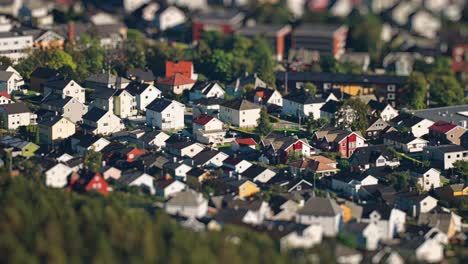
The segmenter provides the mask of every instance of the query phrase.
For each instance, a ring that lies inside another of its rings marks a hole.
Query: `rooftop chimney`
[[[75,26],[74,22],[69,22],[68,25],[68,38],[70,43],[74,43],[75,39]]]

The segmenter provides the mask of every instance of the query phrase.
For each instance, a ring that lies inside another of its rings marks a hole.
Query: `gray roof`
[[[190,189],[188,190],[176,193],[171,200],[168,201],[167,204],[173,206],[196,206],[200,205],[203,201],[203,199],[200,199],[200,193]]]
[[[432,108],[421,110],[414,111],[414,115],[423,118],[430,120],[435,122],[441,120],[459,125],[464,121],[468,124],[468,104],[464,104],[466,105],[448,106],[446,107]],[[468,128],[468,125],[465,124],[464,128]]]
[[[64,117],[60,116],[54,116],[54,117],[41,120],[41,121],[37,123],[40,125],[42,125],[47,127],[51,127],[61,120]]]
[[[5,112],[9,114],[13,114],[26,113],[31,112],[25,104],[21,102],[16,102],[18,103],[14,103],[8,104],[0,105],[0,107],[4,109]]]
[[[312,197],[304,204],[303,208],[298,211],[298,214],[307,215],[318,216],[322,216],[333,217],[340,214],[342,210],[336,202],[336,201],[328,198],[318,197]]]
[[[13,74],[13,72],[1,71],[0,72],[0,80],[3,81],[7,81],[10,79]]]
[[[290,93],[284,96],[283,99],[286,100],[292,101],[303,105],[321,103],[325,103],[325,99],[322,99],[324,98],[314,96],[306,92],[300,92],[296,93]]]
[[[294,33],[292,33],[296,36],[301,36],[320,37],[333,37],[334,33],[343,25],[323,24],[303,24],[298,27],[294,29]]]
[[[249,101],[243,99],[239,99],[237,100],[229,101],[222,104],[222,106],[233,109],[238,110],[243,110],[260,109],[261,107]]]
[[[87,120],[91,121],[96,122],[102,118],[102,117],[108,112],[99,108],[94,107],[88,111],[85,115],[82,116],[83,120]]]
[[[263,35],[269,37],[274,37],[280,32],[278,31],[290,29],[290,25],[281,25],[261,24],[257,24],[257,25],[249,27],[244,27],[237,31],[238,34],[249,37],[254,37],[259,35]]]
[[[451,144],[447,145],[441,145],[437,147],[438,150],[444,153],[455,152],[467,151],[467,149],[462,146],[458,145]]]
[[[157,98],[146,107],[148,109],[157,112],[161,112],[165,110],[172,102],[173,101],[165,98]]]
[[[116,92],[118,90],[112,89],[102,88],[104,89],[96,89],[90,96],[95,99],[97,98],[102,99],[108,99],[112,97]]]

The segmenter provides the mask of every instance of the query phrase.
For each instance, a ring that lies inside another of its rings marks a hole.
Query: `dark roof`
[[[68,96],[63,97],[59,95],[55,94],[52,94],[48,96],[41,102],[41,104],[58,108],[62,108],[70,102],[73,98]]]
[[[130,94],[134,95],[138,95],[144,92],[150,85],[145,83],[137,82],[133,81],[135,82],[131,82],[126,88],[126,89]]]
[[[161,112],[165,110],[172,102],[171,100],[163,98],[157,98],[146,107],[148,109],[157,112]]]
[[[129,79],[136,78],[137,81],[154,81],[155,79],[155,77],[153,73],[150,69],[146,69],[136,68],[135,69],[131,69],[127,70],[127,76]]]
[[[256,24],[255,26],[245,27],[244,27],[237,31],[238,34],[249,37],[254,37],[260,35],[262,35],[268,37],[275,37],[280,31],[285,30],[290,31],[290,26],[288,25],[283,25],[263,24]]]
[[[424,119],[417,116],[412,115],[407,113],[402,113],[397,116],[390,121],[396,124],[404,126],[409,128],[424,120]]]
[[[369,203],[371,204],[367,204],[363,205],[363,207],[362,218],[367,219],[369,219],[372,212],[377,211],[380,215],[382,220],[383,219],[389,219],[392,208],[385,204],[381,203]]]
[[[387,105],[389,104],[387,103],[381,102],[374,100],[370,100],[368,103],[369,107],[374,110],[379,111],[380,111],[384,110]]]
[[[334,113],[338,111],[344,103],[333,100],[330,100],[324,104],[320,109],[321,111],[329,113]]]
[[[60,79],[54,79],[49,81],[44,85],[47,87],[56,90],[63,90],[71,81],[72,80]]]
[[[31,73],[30,77],[32,77],[44,79],[56,78],[60,76],[60,73],[57,71],[53,69],[44,67],[38,67]]]
[[[233,109],[238,110],[245,110],[256,109],[260,109],[261,107],[249,101],[242,99],[236,99],[238,100],[228,101],[222,104],[222,106]]]
[[[344,74],[329,73],[309,72],[288,72],[287,77],[288,81],[296,81],[305,82],[320,83],[324,82],[329,83],[337,83],[360,84],[380,84],[384,85],[389,84],[395,84],[402,85],[406,84],[407,77],[391,75],[384,75]],[[275,74],[277,80],[283,82],[285,79],[285,72],[278,72]]]
[[[314,96],[306,92],[301,92],[303,91],[295,93],[290,93],[284,96],[283,99],[286,100],[292,101],[303,105],[308,104],[325,103],[325,101],[323,98]]]
[[[300,214],[306,215],[321,216],[328,216],[333,217],[341,213],[342,210],[336,202],[336,201],[328,198],[318,197],[311,197],[297,213]]]
[[[356,149],[355,151],[350,158],[354,163],[354,160],[357,164],[362,165],[363,165],[375,162],[377,158],[381,155],[385,157],[387,159],[395,159],[396,157],[394,153],[389,150],[383,145],[372,145],[374,146],[369,146]]]
[[[180,150],[192,145],[197,143],[195,143],[191,141],[178,141],[174,142],[169,142],[171,143],[166,142],[166,147],[169,148],[176,149]]]
[[[31,112],[25,104],[21,102],[16,102],[18,103],[14,103],[8,104],[0,105],[0,107],[2,107],[7,114],[13,114],[26,113]]]
[[[97,89],[92,92],[90,96],[92,98],[109,99],[110,98],[115,94],[117,90],[113,89],[103,88],[101,89]]]
[[[197,165],[201,165],[207,162],[220,153],[220,152],[213,150],[206,150],[199,153],[192,158],[196,166]]]
[[[116,181],[120,184],[124,185],[124,186],[128,185],[132,182],[139,178],[139,177],[143,175],[143,172],[136,170],[131,170],[133,171],[128,171],[122,172],[121,177]]]
[[[196,167],[194,168],[193,168],[186,173],[187,177],[188,176],[198,177],[203,175],[207,172],[204,170]]]
[[[267,168],[262,167],[258,165],[252,165],[246,170],[242,173],[242,176],[247,178],[249,179],[253,179],[259,175],[261,173],[267,169]]]
[[[416,139],[418,139],[411,133],[407,133],[395,131],[391,131],[383,135],[383,137],[392,141],[399,142],[405,144],[407,144]]]
[[[301,36],[320,37],[333,37],[334,33],[343,25],[333,24],[314,24],[304,23],[294,29],[293,35],[296,36]]]
[[[61,120],[64,117],[60,116],[54,116],[54,117],[41,120],[42,121],[38,122],[39,125],[48,126],[46,127],[51,127]]]
[[[467,149],[462,146],[453,144],[448,144],[450,145],[441,145],[437,147],[438,150],[445,153],[454,152],[468,151],[467,150]]]
[[[108,112],[99,108],[93,107],[84,115],[82,116],[83,120],[87,120],[91,121],[96,122],[102,118],[102,117]]]

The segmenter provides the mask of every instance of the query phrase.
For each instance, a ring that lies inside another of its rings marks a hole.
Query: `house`
[[[114,111],[114,97],[113,97],[117,90],[108,88],[101,88],[99,89],[95,89],[90,95],[91,101],[90,105],[93,107],[99,108],[108,111]]]
[[[376,168],[388,166],[393,168],[399,166],[400,162],[395,154],[383,145],[374,145],[360,148],[355,151],[349,159],[349,161],[354,170],[367,170],[371,168]]]
[[[51,95],[57,95],[63,98],[67,96],[74,98],[82,104],[85,104],[85,89],[73,80],[60,79],[57,79],[46,82],[44,85],[44,97],[46,98]]]
[[[287,182],[286,189],[287,192],[289,193],[293,193],[297,192],[298,193],[311,191],[313,187],[313,184],[306,180],[301,178],[296,178],[292,180]],[[299,203],[303,204],[303,200],[300,200]]]
[[[184,25],[187,20],[187,17],[183,11],[175,6],[169,6],[167,7],[163,7],[156,11],[154,17],[154,24],[158,30],[162,32],[169,29],[173,29],[181,26]]]
[[[261,107],[253,103],[243,99],[236,99],[238,100],[228,101],[220,105],[220,113],[219,118],[224,122],[242,128],[249,128],[256,127],[258,123],[258,119],[260,118],[260,113]]]
[[[4,136],[4,137],[0,139],[0,145],[1,145],[6,149],[10,149],[12,157],[20,156],[25,157],[30,157],[34,156],[34,154],[39,148],[39,146],[33,143],[9,136]]]
[[[0,92],[7,92],[9,95],[15,92],[20,90],[21,86],[25,85],[24,84],[24,80],[19,74],[12,71],[0,71]]]
[[[336,174],[339,170],[337,167],[337,162],[335,161],[320,155],[315,155],[295,161],[292,161],[288,163],[289,168],[291,173],[295,176],[300,176],[300,175],[304,176],[310,173],[315,175],[319,178]]]
[[[190,100],[194,101],[203,98],[224,98],[225,92],[223,88],[219,82],[215,81],[202,81],[195,83],[195,84],[190,91],[189,96]]]
[[[423,191],[429,191],[434,188],[437,188],[441,186],[441,178],[440,180],[441,175],[440,171],[437,170],[433,168],[417,167],[413,167],[411,170],[411,176],[415,177],[417,180],[417,184],[420,186]]]
[[[253,164],[248,161],[243,159],[229,157],[223,161],[223,166],[224,168],[239,174],[243,173],[246,170]]]
[[[67,186],[69,182],[69,176],[72,174],[73,170],[69,167],[62,163],[57,163],[56,165],[45,172],[45,184],[47,187],[56,188],[63,188]]]
[[[280,71],[275,73],[277,87],[280,89],[301,89],[307,83],[312,83],[317,86],[318,91],[323,92],[328,92],[334,90],[338,90],[342,95],[357,96],[370,96],[375,97],[380,100],[389,102],[393,107],[404,103],[405,98],[401,98],[400,94],[407,82],[407,77],[400,76],[376,74],[372,75],[368,74],[344,74],[313,72],[288,72]]]
[[[188,217],[203,217],[207,213],[208,207],[208,201],[204,198],[202,194],[189,189],[181,192],[175,193],[171,199],[165,203],[165,209],[168,214],[174,215],[178,215]]]
[[[157,98],[146,107],[146,124],[152,127],[156,127],[162,130],[178,130],[184,128],[184,119],[185,105],[181,103],[176,101],[163,98]]]
[[[444,249],[441,243],[434,239],[426,239],[417,237],[415,238],[401,241],[397,249],[401,255],[408,258],[412,257],[415,261],[429,263],[436,263],[441,262],[444,258]]]
[[[34,36],[29,32],[25,31],[20,28],[15,28],[9,27],[11,28],[4,28],[0,39],[2,46],[0,47],[0,51],[4,57],[8,57],[13,63],[17,63],[20,59],[25,58],[29,55],[27,51],[33,49],[33,42]],[[2,17],[2,23],[4,23],[5,17]]]
[[[434,123],[433,121],[416,116],[408,114],[401,114],[396,117],[390,120],[390,124],[395,127],[398,128],[405,128],[409,130],[414,136],[415,137],[420,137],[429,133],[429,127],[433,125]]]
[[[361,222],[366,223],[375,223],[379,230],[379,234],[383,240],[392,239],[397,235],[403,233],[405,230],[406,217],[406,213],[396,208],[392,208],[386,204],[374,203],[363,205],[363,209],[361,217]]]
[[[117,179],[117,184],[121,185],[119,186],[130,187],[135,186],[139,188],[144,192],[153,195],[157,194],[156,193],[155,182],[155,178],[154,177],[142,172],[137,170],[132,170],[134,171],[128,171],[122,172],[121,176]]]
[[[244,27],[236,31],[237,34],[241,35],[250,39],[253,39],[258,36],[262,36],[264,38],[270,43],[272,43],[273,51],[275,55],[276,60],[282,61],[284,56],[286,52],[287,47],[289,38],[293,28],[289,25],[282,25],[260,24],[256,24],[256,25]]]
[[[468,185],[467,187],[465,183],[458,183],[460,184],[455,184],[445,185],[441,187],[435,188],[435,192],[440,199],[443,200],[447,201],[451,201],[457,198],[458,197],[468,196]]]
[[[165,66],[166,71],[165,72],[165,77],[167,78],[173,76],[178,73],[179,74],[183,75],[183,76],[192,80],[196,80],[198,76],[195,74],[194,69],[193,62],[189,61],[166,61]]]
[[[93,150],[99,152],[105,148],[105,147],[111,143],[111,142],[106,139],[105,138],[93,135],[83,134],[81,132],[74,134],[71,138],[71,146],[72,150],[80,155],[85,155],[87,151]]]
[[[224,104],[224,99],[216,98],[203,98],[193,102],[192,107],[192,114],[193,116],[197,116],[201,114],[216,116],[219,114],[220,110],[220,106],[223,102]]]
[[[339,231],[341,225],[342,217],[342,210],[340,206],[336,202],[336,201],[328,198],[316,197],[311,197],[306,201],[304,205],[301,209],[297,211],[296,220],[297,223],[308,225],[315,224],[322,226],[323,232],[325,236],[335,236]]]
[[[36,124],[36,118],[37,118],[36,114],[32,113],[26,105],[25,103],[19,102],[18,103],[4,104],[0,106],[0,119],[1,121],[0,126],[5,129],[11,130],[15,130],[21,126],[25,126],[32,125]]]
[[[421,138],[418,138],[413,135],[414,134],[401,132],[393,131],[383,135],[384,143],[385,146],[391,146],[395,148],[404,152],[409,153],[420,152],[424,150],[428,144],[428,141]]]
[[[180,192],[186,189],[186,184],[185,184],[180,181],[171,179],[170,177],[166,177],[166,178],[156,181],[156,187],[157,195],[158,195],[167,199],[171,197],[175,194]]]
[[[136,109],[140,111],[146,111],[146,107],[157,98],[161,98],[162,94],[162,92],[152,84],[138,82],[134,81],[135,82],[132,82],[127,86],[126,91],[128,92],[135,98],[136,102]]]
[[[238,198],[244,198],[249,197],[259,192],[260,192],[260,188],[253,182],[249,180],[233,180],[227,182],[228,185],[234,188],[235,193],[240,197]]]
[[[265,88],[267,88],[267,83],[260,79],[256,73],[252,74],[248,74],[247,71],[245,74],[239,77],[231,83],[227,85],[226,90],[227,94],[237,97],[241,95],[242,91],[243,88],[248,85],[256,88],[260,87]]]
[[[178,72],[173,75],[157,81],[157,85],[162,91],[166,93],[170,93],[179,95],[183,94],[185,90],[191,90],[194,85],[195,85],[196,81],[187,77],[181,73],[178,73]]]
[[[375,264],[386,263],[403,264],[405,263],[403,258],[402,257],[397,251],[393,250],[389,247],[386,247],[376,253],[372,258],[372,263]]]
[[[38,123],[39,133],[41,139],[48,143],[52,143],[53,141],[58,140],[66,139],[75,134],[76,128],[75,124],[67,118],[59,116],[56,116],[49,119],[45,119],[39,122]]]
[[[114,114],[120,117],[121,118],[126,118],[131,117],[137,115],[137,105],[136,98],[126,90],[122,89],[116,91],[113,95],[114,103]]]
[[[256,225],[262,224],[264,220],[270,216],[271,211],[268,203],[260,199],[243,200],[241,199],[234,199],[227,202],[227,208],[238,210],[246,210],[246,214],[244,215],[243,222],[247,224]]]
[[[435,37],[441,28],[442,24],[438,17],[429,12],[424,10],[420,10],[411,16],[410,27],[411,25],[411,30],[424,37],[431,39]]]
[[[270,164],[286,163],[289,160],[293,160],[299,158],[305,157],[309,157],[315,153],[315,149],[311,147],[306,139],[300,139],[296,136],[285,136],[284,134],[272,132],[264,137],[261,142],[262,149],[263,149],[262,153],[261,161]]]
[[[371,139],[378,139],[384,134],[388,132],[395,131],[396,131],[396,129],[390,126],[387,122],[380,118],[373,118],[369,120],[369,127],[365,130],[366,138]]]
[[[109,187],[107,182],[104,179],[100,173],[96,173],[86,172],[80,175],[78,179],[73,179],[72,177],[70,184],[72,190],[79,192],[89,192],[93,191],[101,193],[103,195],[108,195],[109,191],[108,187]]]
[[[189,161],[191,164],[189,165],[205,168],[205,167],[210,168],[218,168],[222,166],[223,165],[223,161],[227,159],[229,156],[225,153],[214,150],[204,150],[192,157]]]
[[[266,183],[272,179],[276,174],[277,173],[267,168],[259,166],[260,165],[253,165],[251,166],[241,173],[241,177],[245,179],[247,179],[254,182],[265,183]]]
[[[371,115],[381,118],[384,121],[388,121],[398,116],[399,112],[399,111],[395,109],[392,105],[388,103],[380,102],[373,100],[368,101],[368,105],[371,111]]]
[[[329,120],[334,120],[336,116],[336,114],[341,108],[343,104],[344,103],[339,101],[333,100],[328,100],[320,109],[320,118],[323,118]]]
[[[417,57],[413,54],[409,52],[391,52],[386,55],[383,59],[382,67],[383,66],[387,72],[393,72],[398,75],[409,76],[412,72],[414,63]]]
[[[34,30],[33,28],[32,32],[34,32],[34,42],[33,47],[35,48],[44,49],[63,48],[65,43],[65,37],[62,36],[53,30],[45,29],[40,29]]]
[[[192,133],[195,139],[199,142],[206,144],[220,144],[224,142],[224,138],[226,134],[224,127],[224,123],[216,117],[200,114],[193,120],[192,127]]]
[[[338,59],[345,51],[346,41],[348,29],[345,25],[312,24],[302,24],[295,28],[292,33],[291,48],[294,50],[307,50],[312,52],[316,52],[322,55],[330,55]]]
[[[118,180],[121,176],[122,175],[122,171],[119,169],[115,167],[111,166],[106,166],[102,168],[101,168],[100,172],[104,179],[106,180],[111,179]]]
[[[180,179],[178,180],[186,181],[187,176],[187,172],[191,170],[192,168],[191,166],[182,162],[175,161],[173,162],[167,162],[163,164],[163,170],[175,176],[175,179]]]
[[[315,132],[312,138],[314,145],[324,150],[339,152],[342,157],[350,157],[358,148],[366,146],[364,138],[357,132],[355,132],[333,128],[324,128],[320,130]]]
[[[188,9],[193,11],[194,10],[203,10],[207,9],[208,5],[208,1],[206,0],[169,0],[168,3],[171,4],[187,8]]]
[[[211,10],[206,10],[193,18],[192,29],[192,38],[193,42],[197,42],[201,36],[204,31],[218,31],[224,34],[232,34],[241,27],[243,21],[245,17],[244,13],[238,11],[233,9],[215,9]]]
[[[186,173],[186,180],[187,184],[190,188],[194,188],[199,189],[201,186],[201,184],[212,176],[211,172],[207,170],[195,167]]]
[[[353,222],[345,224],[342,233],[355,236],[357,241],[358,247],[362,248],[369,251],[372,251],[377,249],[379,245],[381,238],[381,234],[379,229],[376,223],[374,222],[365,223],[361,222]]]
[[[69,96],[63,97],[59,95],[49,95],[48,97],[44,98],[40,105],[41,109],[48,110],[46,111],[56,112],[66,118],[75,123],[81,122],[83,115],[87,113],[88,109],[88,106],[79,102],[76,98],[70,97]]]
[[[428,194],[421,194],[414,192],[404,192],[396,194],[395,199],[395,207],[405,212],[410,216],[415,217],[423,213],[427,213],[434,209],[437,206],[438,200],[434,198]]]
[[[311,248],[317,244],[321,243],[322,239],[323,229],[322,231],[322,226],[318,225],[301,225],[295,224],[294,227],[285,231],[286,234],[280,239],[280,247],[282,251],[294,249],[306,249]]]
[[[463,134],[467,131],[468,131],[467,129],[452,123],[450,123],[441,120],[436,122],[431,126],[429,128],[429,135],[436,139],[440,142],[446,142],[452,144],[461,145],[461,141],[460,139]]]
[[[278,90],[269,88],[257,87],[255,90],[254,99],[254,103],[261,105],[270,106],[270,105],[283,106],[283,98],[281,94],[280,94]]]
[[[444,170],[452,168],[455,161],[468,161],[468,149],[461,146],[455,145],[441,145],[437,146],[432,146],[428,147],[427,151],[429,152],[429,155],[436,165]]]
[[[132,81],[133,84],[141,84],[154,85],[154,82],[156,78],[153,72],[149,69],[145,68],[146,69],[138,68],[127,69],[126,76],[127,78]],[[127,91],[129,87],[127,85]]]
[[[464,133],[460,138],[460,145],[466,148],[468,148],[468,131]]]
[[[361,197],[366,195],[362,193],[361,188],[365,186],[375,185],[378,184],[378,179],[372,175],[364,174],[349,174],[342,173],[331,176],[331,188],[336,191],[338,191],[350,196],[355,197]]]
[[[95,89],[95,90],[102,89],[108,89],[106,88],[115,89],[124,89],[129,85],[131,81],[123,77],[121,77],[108,73],[103,73],[105,72],[101,73],[94,74],[85,79],[84,84],[85,87]]]
[[[13,102],[10,98],[8,94],[4,93],[0,93],[0,105],[13,103]]]
[[[314,96],[304,91],[300,92],[293,92],[288,94],[283,97],[283,104],[282,113],[285,115],[290,115],[294,116],[298,118],[305,118],[311,116],[315,119],[319,119],[321,115],[320,116],[320,111],[321,107],[325,104],[325,100],[319,97]]]
[[[91,133],[97,135],[99,134],[106,135],[121,131],[125,128],[125,126],[120,118],[115,115],[110,111],[106,111],[98,108],[91,108],[83,117],[83,123],[82,127],[86,132]]]
[[[170,136],[167,134],[161,131],[151,131],[144,133],[142,136],[137,139],[137,143],[141,145],[143,149],[153,148],[160,149],[164,147],[165,147],[166,143]]]
[[[166,151],[171,154],[180,157],[187,157],[192,158],[204,150],[204,146],[198,143],[193,142],[189,141],[178,141],[174,142],[166,143]]]
[[[334,252],[336,257],[336,260],[338,264],[358,264],[362,262],[363,257],[360,251],[354,249],[343,245],[341,244],[337,244]]]
[[[231,149],[235,152],[237,152],[246,153],[254,151],[256,149],[257,143],[253,138],[237,138],[232,142]]]
[[[54,7],[54,3],[38,0],[40,1],[25,1],[19,11],[18,16],[26,23],[37,27],[44,26],[48,26],[53,24],[53,19],[52,10]]]

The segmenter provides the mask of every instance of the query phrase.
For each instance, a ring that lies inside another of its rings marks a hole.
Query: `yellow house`
[[[245,198],[253,195],[259,192],[260,192],[260,188],[254,183],[248,180],[240,182],[239,181],[238,188],[238,194],[240,198]]]
[[[457,197],[464,196],[468,195],[468,185],[463,184],[465,183],[459,183],[461,184],[456,184],[448,185],[441,187],[435,189],[435,192],[439,195],[442,200],[449,200],[453,199]]]

